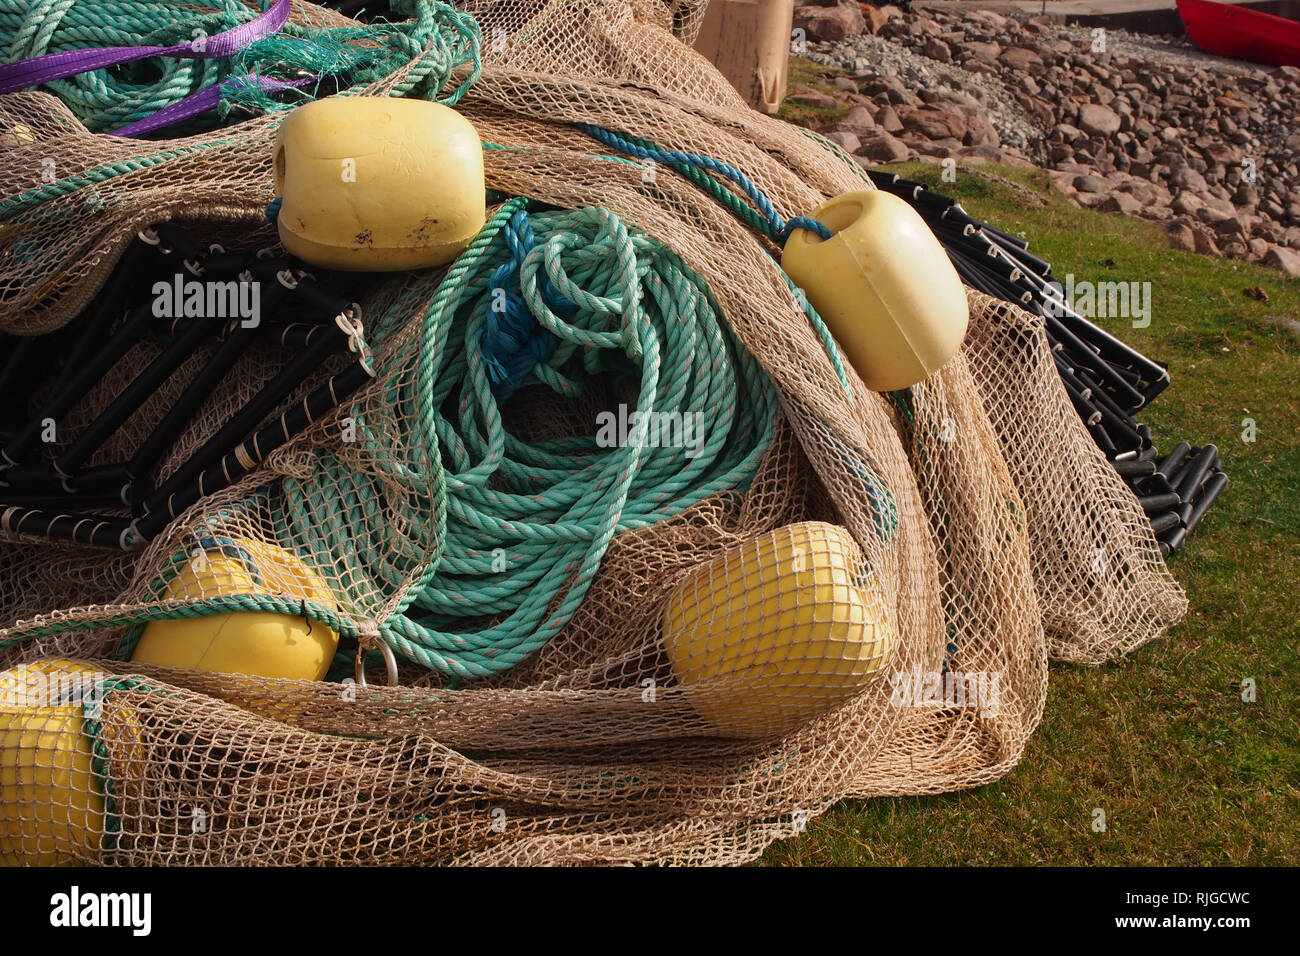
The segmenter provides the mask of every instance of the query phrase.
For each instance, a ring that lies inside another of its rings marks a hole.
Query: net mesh
[[[115,555],[22,538],[0,543],[0,721],[0,861],[14,863],[84,860],[118,864],[741,863],[842,798],[943,792],[993,781],[1015,764],[1044,710],[1048,657],[1099,664],[1156,637],[1186,610],[1139,507],[1094,445],[1056,379],[1040,319],[970,292],[970,331],[958,357],[903,398],[869,392],[847,366],[842,378],[772,255],[780,251],[672,169],[618,159],[571,125],[586,122],[741,168],[785,215],[801,215],[840,191],[872,188],[858,166],[823,140],[747,109],[711,66],[670,34],[690,40],[704,5],[637,0],[470,4],[483,30],[484,74],[458,106],[493,147],[485,151],[488,187],[574,211],[597,206],[672,250],[706,286],[743,352],[757,360],[780,400],[775,429],[752,475],[651,523],[618,531],[568,621],[535,655],[493,677],[459,683],[402,657],[393,687],[375,650],[379,629],[422,591],[444,546],[429,515],[439,497],[433,449],[402,396],[418,394],[430,301],[442,273],[392,280],[362,301],[378,375],[362,392],[230,489],[200,500],[140,553]],[[1,164],[0,291],[6,331],[33,334],[63,325],[93,298],[135,230],[167,218],[254,243],[266,240],[275,116],[198,136],[146,145],[90,136],[52,96],[24,93],[0,97],[8,163]],[[365,684],[343,682],[347,653],[326,682],[295,682],[155,667],[125,660],[146,621],[306,607],[312,619],[368,654]],[[205,538],[290,551],[329,591],[324,600],[301,573],[265,566],[257,583],[210,593],[166,589]],[[527,388],[503,404],[510,434],[532,443],[591,433],[595,399]],[[253,392],[277,358],[264,353],[242,367],[172,452],[179,460]],[[49,156],[81,184],[37,203],[25,198]],[[128,426],[104,454],[119,454],[140,436]],[[364,441],[340,440],[343,419],[362,424]],[[297,3],[294,18],[332,16]]]

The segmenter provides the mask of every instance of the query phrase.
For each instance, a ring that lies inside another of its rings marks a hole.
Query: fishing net
[[[231,487],[197,502],[142,551],[117,554],[22,538],[0,543],[0,665],[35,664],[0,688],[0,797],[3,862],[206,863],[741,863],[845,797],[946,792],[995,780],[1017,762],[1044,709],[1048,656],[1097,664],[1157,636],[1186,610],[1139,507],[1097,450],[1055,378],[1040,319],[972,291],[968,339],[949,365],[903,395],[867,391],[778,267],[776,245],[747,213],[676,169],[611,153],[579,124],[740,168],[786,217],[807,213],[828,196],[872,186],[859,166],[825,140],[746,109],[721,76],[671,34],[689,38],[703,5],[576,1],[470,4],[483,36],[483,72],[457,105],[484,138],[488,188],[514,199],[491,206],[489,228],[452,267],[387,278],[361,300],[376,376],[359,394]],[[6,331],[32,334],[65,324],[97,293],[135,231],[164,219],[254,245],[267,241],[276,114],[178,140],[144,143],[94,137],[57,98],[34,91],[0,97],[7,161],[0,170],[0,292]],[[291,682],[130,664],[141,629],[182,619],[250,611],[296,615],[342,635],[329,680]],[[498,269],[518,299],[567,336],[525,382],[485,363],[472,347]],[[593,423],[620,407],[700,412],[699,451],[598,443]],[[248,367],[197,416],[182,455],[251,393],[265,368]],[[776,623],[788,634],[821,634],[816,646],[758,646],[749,638]],[[538,288],[528,250],[545,250],[568,285]],[[176,589],[196,557],[227,569]],[[402,85],[401,71],[361,91],[377,96]],[[57,181],[36,187],[46,158],[57,157]],[[33,717],[30,692],[60,689]],[[331,15],[296,3],[294,23]],[[237,584],[239,562],[261,568]]]

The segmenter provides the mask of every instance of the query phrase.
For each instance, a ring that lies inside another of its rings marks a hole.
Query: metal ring
[[[384,659],[387,672],[388,686],[398,686],[399,682],[396,659],[391,647],[381,639],[377,642]],[[360,687],[368,686],[365,677],[365,671],[364,662],[366,649],[359,645],[355,660],[354,673],[356,684]]]
[[[157,232],[152,227],[148,227],[143,230],[138,231],[137,236],[140,240],[150,245],[157,246],[160,242],[160,238]]]
[[[292,290],[297,288],[299,283],[297,278],[295,278],[289,269],[279,271],[276,275],[277,280],[286,288]]]

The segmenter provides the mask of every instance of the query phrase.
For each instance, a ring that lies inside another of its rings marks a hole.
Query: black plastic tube
[[[54,468],[57,473],[70,476],[145,402],[162,383],[172,376],[205,340],[212,338],[226,319],[206,318],[197,321],[169,345],[114,398],[107,408],[82,430],[55,461]]]
[[[85,469],[72,479],[60,479],[48,467],[31,465],[0,471],[0,497],[4,496],[6,487],[23,495],[73,495],[112,492],[115,497],[126,477],[126,466],[117,462]]]
[[[1092,381],[1086,373],[1081,371],[1076,374],[1082,387],[1088,387],[1093,394],[1094,403],[1103,415],[1103,419],[1117,446],[1125,448],[1140,448],[1147,444],[1141,437],[1140,426],[1133,421],[1132,416],[1119,407],[1100,385]]]
[[[1151,527],[1154,534],[1159,535],[1170,529],[1180,526],[1180,522],[1179,517],[1176,512],[1169,511],[1157,515],[1151,518]]]
[[[370,374],[358,362],[334,376],[273,422],[263,427],[252,437],[222,457],[220,461],[204,471],[197,480],[181,488],[165,499],[159,499],[144,517],[138,519],[137,532],[147,540],[159,533],[169,521],[203,497],[225,488],[256,467],[273,451],[304,431],[370,380]]]
[[[1172,481],[1174,475],[1178,473],[1191,451],[1191,446],[1185,441],[1180,441],[1165,458],[1160,461],[1157,473]]]
[[[1171,380],[1166,370],[1162,378],[1151,383],[1142,390],[1143,395],[1146,403],[1150,403],[1171,384]]]
[[[127,469],[131,480],[137,484],[135,499],[139,505],[151,490],[142,486],[153,467],[184,429],[186,424],[252,343],[261,330],[236,324],[213,355],[172,407],[136,450]],[[284,293],[283,287],[277,283],[268,287],[266,307],[274,307]]]
[[[29,357],[34,349],[37,341],[36,337],[5,336],[5,344],[9,346],[9,354],[0,372],[0,396],[8,395],[13,384],[28,366]]]
[[[174,258],[175,252],[165,253],[137,237],[127,248],[113,272],[113,281],[107,282],[88,310],[78,322],[77,338],[67,356],[63,375],[55,385],[54,392],[61,391],[67,375],[74,374],[88,361],[90,356],[108,339],[111,326],[125,311],[128,296],[139,287],[138,275],[159,271]]]
[[[1086,425],[1096,445],[1108,456],[1118,451],[1113,441],[1102,423]]]
[[[51,540],[103,547],[120,548],[129,545],[128,534],[130,522],[125,519],[103,516],[44,511],[13,506],[0,506],[0,529],[12,534],[33,536]]]
[[[1062,316],[1062,321],[1078,336],[1093,345],[1108,361],[1135,369],[1143,376],[1143,380],[1153,382],[1168,377],[1165,369],[1113,335],[1071,310],[1066,310]]]
[[[1189,534],[1197,526],[1208,509],[1228,484],[1228,476],[1221,471],[1213,475],[1206,484],[1204,491],[1193,507],[1190,517],[1186,522],[1186,528]]]
[[[1076,410],[1083,419],[1086,425],[1092,426],[1102,422],[1102,414],[1077,385],[1072,377],[1062,376],[1061,381]]]
[[[16,492],[0,489],[0,508],[12,506],[33,510],[60,512],[71,504],[83,509],[90,508],[111,510],[123,508],[125,504],[121,499],[120,490],[114,491],[79,492],[74,495],[47,495]]]
[[[1212,444],[1207,444],[1193,460],[1189,461],[1186,472],[1182,475],[1178,487],[1178,493],[1183,500],[1191,500],[1196,489],[1198,489],[1217,462],[1218,456],[1218,448]]]
[[[1122,477],[1135,478],[1142,476],[1153,476],[1156,472],[1156,466],[1153,461],[1134,460],[1120,460],[1112,462],[1112,466]]]
[[[1152,470],[1146,473],[1144,477],[1137,479],[1136,484],[1142,495],[1167,494],[1176,494],[1176,491],[1165,476],[1154,472],[1154,463],[1146,462],[1142,464],[1152,464]]]
[[[1183,527],[1179,526],[1165,532],[1160,536],[1160,540],[1164,541],[1167,545],[1169,549],[1169,553],[1176,551],[1181,547],[1185,540],[1187,535],[1187,529]]]
[[[129,316],[122,328],[103,345],[102,349],[69,376],[62,389],[47,401],[41,410],[3,450],[4,458],[15,464],[21,462],[36,444],[43,429],[42,422],[46,419],[58,420],[141,338],[154,320],[149,302],[136,308]]]
[[[1177,493],[1168,494],[1159,494],[1139,497],[1138,502],[1145,512],[1150,515],[1165,513],[1174,513],[1169,510],[1175,508],[1182,502]]]
[[[200,474],[240,441],[295,388],[301,384],[336,349],[337,340],[324,338],[291,359],[223,426],[212,436],[169,478],[143,502],[143,510],[146,515],[165,506],[167,499],[198,478]]]

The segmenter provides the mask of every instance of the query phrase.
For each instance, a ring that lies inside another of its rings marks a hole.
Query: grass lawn
[[[1138,419],[1147,422],[1162,454],[1180,440],[1218,445],[1231,482],[1170,567],[1191,600],[1185,623],[1123,660],[1097,669],[1053,664],[1045,717],[1017,768],[994,785],[940,796],[844,801],[810,824],[804,834],[771,847],[762,860],[769,865],[924,865],[987,864],[1235,865],[1300,863],[1300,598],[1300,331],[1274,319],[1300,320],[1300,282],[1271,269],[1173,251],[1156,224],[1080,210],[1054,194],[1044,172],[1002,168],[989,171],[1029,186],[1048,202],[1034,209],[1020,191],[959,166],[955,183],[941,182],[939,166],[909,163],[891,169],[959,199],[971,214],[1031,240],[1030,250],[1053,263],[1057,280],[1138,280],[1152,283],[1151,326],[1135,330],[1125,318],[1097,323],[1152,357],[1168,362],[1173,383]],[[1256,681],[1256,702],[1243,702],[1241,684],[1247,677]],[[1107,830],[1092,832],[1093,808],[1105,809]],[[1255,442],[1243,442],[1243,419],[1255,421]],[[1268,293],[1266,303],[1245,294],[1255,286]]]

